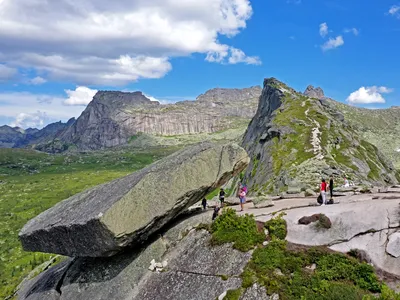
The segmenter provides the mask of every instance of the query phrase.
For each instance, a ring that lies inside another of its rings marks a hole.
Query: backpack
[[[317,199],[317,203],[322,204],[323,202],[322,196],[320,193]]]

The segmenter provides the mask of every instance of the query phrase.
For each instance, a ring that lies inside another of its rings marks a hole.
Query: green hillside
[[[141,168],[177,150],[176,146],[167,148],[154,148],[145,150],[119,150],[104,152],[78,153],[71,155],[51,155],[34,151],[18,149],[0,149],[0,287],[0,300],[10,295],[23,278],[44,262],[50,259],[52,255],[26,252],[22,250],[18,237],[18,232],[28,220],[34,217],[43,211],[53,206],[58,202],[90,187],[118,178]]]

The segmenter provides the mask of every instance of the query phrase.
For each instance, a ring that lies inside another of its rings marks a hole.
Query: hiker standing
[[[334,183],[333,176],[330,176],[329,186],[330,194],[330,200],[333,200],[333,193]]]
[[[325,206],[326,204],[326,193],[327,185],[324,178],[323,180],[322,178],[322,181],[320,185],[320,192],[322,199],[322,206]]]
[[[219,194],[219,199],[221,203],[221,208],[225,207],[224,206],[225,192],[223,188],[221,188]]]
[[[203,210],[205,210],[207,205],[207,201],[206,198],[203,198],[202,202]]]
[[[240,193],[240,197],[239,195],[241,210],[242,212],[244,209],[244,204],[246,201],[246,192],[244,188],[241,188]]]

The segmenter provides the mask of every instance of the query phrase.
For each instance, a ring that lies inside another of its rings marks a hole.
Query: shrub
[[[233,243],[233,248],[237,249],[244,252],[248,251],[258,244],[262,243],[265,239],[265,234],[258,231],[256,222],[253,216],[247,214],[239,217],[233,209],[227,209],[216,219],[211,228],[212,232],[212,237],[211,242],[215,245],[219,245],[225,243]]]
[[[265,227],[268,229],[271,239],[276,239],[283,240],[286,238],[287,232],[287,226],[286,222],[283,218],[284,214],[286,213],[282,213],[277,216],[278,217],[273,218],[265,223]]]
[[[239,299],[242,294],[242,289],[238,288],[240,289],[232,290],[228,290],[226,296],[222,299],[227,300],[239,300]]]

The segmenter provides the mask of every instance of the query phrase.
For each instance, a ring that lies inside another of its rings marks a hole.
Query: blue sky
[[[127,1],[85,0],[73,5],[66,0],[55,3],[49,2],[44,9],[33,9],[29,0],[3,0],[0,4],[0,124],[10,124],[25,127],[34,126],[41,127],[50,122],[79,115],[96,90],[141,90],[146,94],[162,101],[193,99],[210,88],[223,87],[239,88],[262,84],[264,77],[275,77],[302,92],[309,84],[322,87],[326,95],[342,102],[351,101],[354,105],[379,108],[400,105],[399,57],[400,49],[400,2],[393,1],[293,0],[206,0],[202,1],[186,0],[147,0]]]

